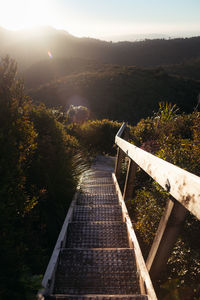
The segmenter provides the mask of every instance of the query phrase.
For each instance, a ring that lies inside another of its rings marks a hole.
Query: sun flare
[[[7,0],[5,1],[1,1],[0,16],[0,26],[13,30],[28,28],[41,25],[45,25],[49,22],[52,12],[50,4],[50,1],[44,0],[18,0],[19,1],[11,0]]]
[[[0,0],[0,26],[10,30],[26,29],[35,28],[33,27],[49,26],[58,29],[66,30],[71,34],[80,37],[86,36],[109,40],[121,40],[121,36],[125,41],[128,36],[141,34],[143,35],[156,34],[172,36],[177,36],[199,35],[200,22],[198,13],[200,4],[184,4],[185,8],[183,14],[175,13],[175,7],[179,12],[178,0],[171,1],[177,2],[173,8],[173,15],[169,5],[165,4],[149,5],[149,9],[147,9],[148,5],[143,5],[143,1],[134,0],[114,1],[100,0],[102,1],[82,0]],[[152,2],[157,2],[161,3],[162,1],[156,0]],[[197,0],[186,1],[189,2],[196,2]]]

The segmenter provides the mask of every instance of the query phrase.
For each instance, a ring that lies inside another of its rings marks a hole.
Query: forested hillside
[[[84,105],[90,110],[94,118],[109,118],[114,120],[125,121],[135,124],[140,118],[149,116],[157,108],[159,101],[167,101],[178,105],[182,111],[191,112],[197,105],[197,100],[200,90],[199,76],[200,72],[199,56],[200,50],[200,37],[180,39],[167,39],[147,40],[135,42],[122,42],[114,43],[88,38],[77,38],[64,31],[45,27],[36,32],[30,32],[20,31],[15,33],[1,29],[0,36],[2,43],[0,54],[8,53],[17,60],[19,67],[19,76],[24,77],[26,93],[33,98],[34,103],[44,102],[48,107],[62,107],[63,111],[67,110],[71,104],[76,105]],[[48,51],[51,53],[49,58]]]
[[[144,117],[150,116],[157,108],[160,101],[167,101],[178,105],[182,111],[188,112],[192,112],[197,103],[197,99],[200,89],[200,82],[186,78],[182,78],[168,74],[163,68],[149,69],[142,69],[135,67],[124,67],[108,65],[103,66],[97,71],[89,65],[88,71],[72,74],[46,84],[34,89],[28,91],[32,98],[37,102],[43,102],[50,107],[61,105],[64,111],[71,105],[83,105],[89,108],[95,118],[108,118],[120,121],[127,121],[134,124]]]
[[[164,69],[171,74],[174,74],[182,77],[195,79],[196,80],[200,80],[200,58],[195,58],[197,59],[190,59],[183,62],[179,64],[171,65],[167,66],[163,66]]]
[[[110,68],[110,65],[101,63],[98,61],[85,59],[77,57],[73,57],[69,58],[55,58],[41,61],[32,65],[21,74],[24,79],[26,88],[29,89],[33,89],[37,88],[41,85],[48,83],[54,80],[57,80],[65,76],[71,75],[88,72],[92,72],[97,73],[103,71]]]

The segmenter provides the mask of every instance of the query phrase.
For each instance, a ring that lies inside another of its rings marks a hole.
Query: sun
[[[45,0],[5,0],[0,0],[0,26],[9,29],[14,30],[33,27],[35,26],[48,24],[52,14],[51,1]]]

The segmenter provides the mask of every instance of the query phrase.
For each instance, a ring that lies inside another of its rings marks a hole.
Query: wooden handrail
[[[156,181],[168,192],[188,210],[193,214],[200,220],[200,177],[197,176],[174,165],[155,156],[135,146],[124,140],[117,134],[115,140],[115,142],[122,151],[130,158],[142,169],[148,174]],[[125,129],[125,125],[123,124],[120,129]],[[123,130],[119,131],[121,136]]]
[[[130,199],[133,193],[133,185],[136,169],[138,166],[142,169],[170,194],[164,213],[162,217],[146,262],[147,268],[153,280],[156,279],[166,264],[184,222],[187,211],[191,212],[195,216],[200,220],[200,177],[186,171],[149,153],[133,145],[122,138],[123,133],[126,127],[125,122],[118,132],[115,138],[115,142],[118,146],[118,152],[115,171],[117,170],[116,176],[117,180],[121,162],[117,160],[124,153],[129,159],[129,161],[123,195],[124,200]]]
[[[126,128],[126,123],[124,122],[118,131],[116,135],[118,137],[122,137],[122,135],[124,132]]]

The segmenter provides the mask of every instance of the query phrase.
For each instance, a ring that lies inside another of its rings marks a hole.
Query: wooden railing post
[[[123,152],[118,146],[117,150],[117,154],[115,164],[115,169],[114,173],[115,173],[117,179],[119,179],[121,170],[121,166],[123,157]]]
[[[125,154],[120,148],[119,146],[117,149],[117,153],[115,165],[115,172],[114,170],[117,179],[119,179],[120,178],[121,168],[122,161],[125,155]],[[119,133],[120,137],[126,140],[128,139],[129,132],[128,127],[127,129],[125,122],[122,127],[123,127],[123,130]]]
[[[165,266],[170,255],[173,249],[174,245],[177,240],[178,235],[182,227],[187,212],[186,208],[179,203],[175,200],[170,200],[170,198],[166,206],[165,211],[160,221],[159,226],[157,231],[150,251],[146,263],[146,265],[149,272],[152,280],[156,279]]]
[[[127,170],[126,178],[124,187],[123,198],[125,201],[129,201],[132,197],[133,196],[134,184],[135,177],[137,169],[137,164],[129,158],[129,160]]]

